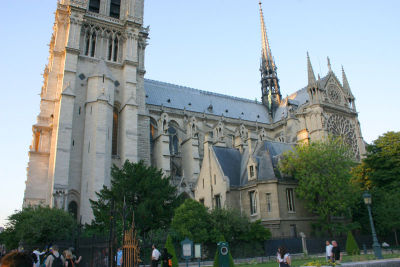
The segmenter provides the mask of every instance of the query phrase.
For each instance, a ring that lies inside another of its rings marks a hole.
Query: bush
[[[360,253],[359,247],[358,246],[351,231],[349,231],[347,236],[346,247],[346,251],[348,255],[359,255]]]
[[[165,246],[166,249],[167,247],[168,253],[170,253],[172,256],[172,267],[177,267],[179,266],[178,261],[175,250],[174,245],[172,239],[170,235],[168,235]],[[167,266],[161,266],[164,267],[169,267]]]

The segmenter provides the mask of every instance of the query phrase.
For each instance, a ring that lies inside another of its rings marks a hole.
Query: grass
[[[362,255],[346,256],[348,255],[343,256],[343,261],[341,262],[353,262],[364,261],[373,260],[375,259],[374,255],[370,254],[365,255],[361,254]],[[297,267],[302,266],[306,263],[310,262],[314,260],[318,260],[320,261],[326,259],[322,257],[306,257],[308,258],[300,259],[296,259],[292,260],[292,262],[291,267]],[[239,264],[236,266],[245,267],[277,267],[278,263],[274,261],[270,261],[268,262],[263,263],[243,264]],[[393,258],[399,258],[400,254],[386,254],[382,256],[386,259]]]

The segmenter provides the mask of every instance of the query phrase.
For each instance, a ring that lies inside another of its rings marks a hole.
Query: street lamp
[[[371,224],[371,228],[373,240],[373,245],[372,245],[375,257],[379,259],[383,259],[381,251],[381,248],[378,242],[376,234],[372,216],[371,209],[371,205],[372,201],[371,194],[368,192],[364,192],[363,195],[364,202],[366,205],[368,210],[370,223]]]

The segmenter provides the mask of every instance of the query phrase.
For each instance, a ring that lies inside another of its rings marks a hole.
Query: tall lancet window
[[[108,47],[107,60],[111,61],[112,55],[113,40],[112,37],[109,37],[108,42]]]
[[[84,53],[87,57],[89,55],[90,41],[90,32],[87,32],[85,36],[85,44]]]
[[[93,57],[95,56],[96,40],[96,34],[97,33],[93,32],[91,38],[90,56]]]
[[[115,18],[119,19],[120,15],[120,10],[121,0],[111,0],[110,7],[110,16]]]
[[[119,116],[117,107],[114,107],[113,112],[113,121],[112,138],[112,155],[117,155],[118,153],[118,128]]]
[[[117,37],[115,37],[114,42],[114,46],[113,57],[113,61],[116,62],[118,61],[118,46],[119,42]]]
[[[100,7],[100,0],[90,0],[89,3],[89,11],[97,13],[99,13]]]

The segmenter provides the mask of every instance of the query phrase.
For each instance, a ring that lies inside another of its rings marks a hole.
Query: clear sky
[[[354,96],[364,139],[369,143],[388,130],[400,131],[400,84],[398,80],[400,73],[400,1],[344,0],[289,0],[281,1],[263,0],[263,6],[269,41],[278,69],[282,95],[285,96],[305,86],[307,82],[306,52],[309,51],[314,71],[322,77],[327,73],[326,56],[330,57],[333,70],[341,81],[341,64],[345,70]],[[259,70],[261,37],[258,0],[145,0],[145,25],[150,25],[150,37],[146,53],[146,78],[158,80],[210,91],[251,99],[260,98],[260,75]],[[28,150],[32,137],[32,127],[38,114],[43,70],[47,61],[48,51],[57,0],[19,0],[3,2],[0,20],[0,75],[1,79],[0,116],[0,148],[0,225],[4,224],[7,216],[21,207],[25,185]]]

